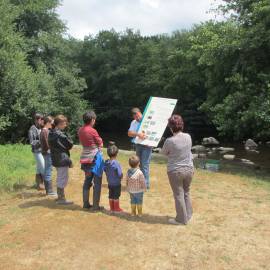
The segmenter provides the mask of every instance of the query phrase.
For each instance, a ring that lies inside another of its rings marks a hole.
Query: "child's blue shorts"
[[[136,204],[140,205],[143,204],[143,194],[145,193],[141,192],[139,193],[130,193],[131,204]]]

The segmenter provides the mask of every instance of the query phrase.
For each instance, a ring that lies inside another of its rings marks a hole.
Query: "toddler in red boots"
[[[107,149],[107,153],[110,159],[106,160],[105,162],[104,171],[106,175],[108,184],[109,193],[109,197],[110,211],[113,212],[123,212],[123,211],[120,207],[119,203],[119,199],[121,195],[121,181],[123,177],[122,169],[120,164],[117,160],[118,149],[117,146],[112,143],[111,143]]]

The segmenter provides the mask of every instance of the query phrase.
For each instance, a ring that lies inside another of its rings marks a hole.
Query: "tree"
[[[34,112],[41,112],[54,115],[59,113],[63,113],[67,115],[71,122],[71,133],[75,135],[77,127],[81,119],[81,115],[87,106],[87,102],[82,99],[85,83],[84,79],[79,76],[79,70],[76,65],[70,58],[70,51],[71,49],[69,41],[63,38],[65,27],[55,11],[59,1],[51,0],[45,0],[41,1],[33,0],[9,0],[2,0],[0,8],[1,22],[0,35],[0,41],[2,44],[0,51],[1,68],[2,68],[0,85],[1,97],[1,113],[0,115],[1,123],[0,127],[5,131],[1,135],[2,141],[15,141],[25,136]]]

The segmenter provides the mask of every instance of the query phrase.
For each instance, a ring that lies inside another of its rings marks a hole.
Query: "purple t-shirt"
[[[104,168],[104,171],[107,177],[108,184],[111,186],[117,186],[121,184],[121,180],[123,175],[122,173],[122,169],[120,163],[116,160],[106,160]]]

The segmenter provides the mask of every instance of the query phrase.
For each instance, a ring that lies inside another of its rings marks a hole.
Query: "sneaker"
[[[57,196],[57,193],[53,191],[49,192],[45,195],[50,196]]]
[[[74,203],[71,201],[69,201],[65,199],[59,199],[55,202],[59,205],[70,205]]]
[[[184,225],[182,223],[178,222],[173,218],[170,218],[168,221],[169,224],[176,225]]]

